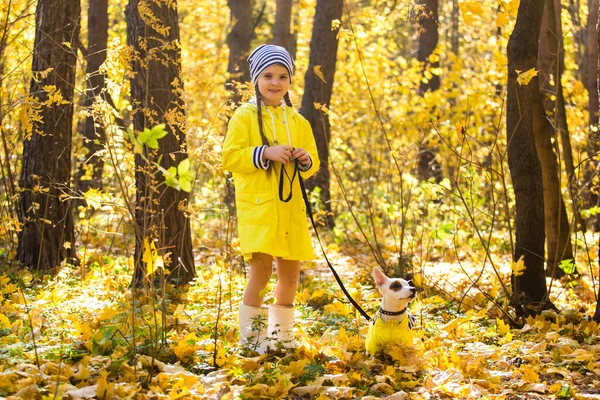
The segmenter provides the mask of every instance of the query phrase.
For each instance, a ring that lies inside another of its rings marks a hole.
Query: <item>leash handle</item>
[[[363,309],[352,297],[348,292],[345,287],[342,281],[337,272],[329,261],[318,233],[317,227],[313,217],[312,208],[309,201],[304,184],[304,180],[299,173],[298,175],[301,189],[304,201],[306,206],[306,210],[311,222],[314,231],[320,246],[323,255],[325,259],[327,264],[334,276],[339,286],[347,298],[350,302],[360,313],[368,322],[371,318]]]

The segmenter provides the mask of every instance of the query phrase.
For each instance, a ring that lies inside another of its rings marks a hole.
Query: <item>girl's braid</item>
[[[270,145],[266,136],[264,132],[262,114],[262,108],[261,106],[262,100],[260,92],[257,85],[256,87],[255,85],[255,93],[257,105],[257,112],[259,128],[259,132],[262,140],[263,145],[269,146]]]
[[[262,114],[262,105],[261,107],[262,100],[260,92],[257,84],[255,87],[255,93],[257,105],[257,116],[259,128],[259,131],[263,145],[270,146],[269,142],[264,132]],[[271,171],[271,162],[266,170],[269,175]]]

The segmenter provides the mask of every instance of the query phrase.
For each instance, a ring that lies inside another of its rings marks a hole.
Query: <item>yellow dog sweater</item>
[[[403,321],[391,320],[384,322],[378,315],[373,324],[370,325],[365,344],[367,352],[372,355],[383,352],[390,344],[400,344],[408,346],[413,344],[414,335],[409,325],[410,318],[407,314]]]

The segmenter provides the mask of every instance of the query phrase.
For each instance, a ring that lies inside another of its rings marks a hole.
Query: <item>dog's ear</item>
[[[372,271],[372,275],[374,279],[377,286],[379,287],[383,285],[388,279],[388,278],[378,267],[374,267]]]

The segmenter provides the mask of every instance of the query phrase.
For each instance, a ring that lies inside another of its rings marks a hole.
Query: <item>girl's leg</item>
[[[277,283],[274,291],[275,301],[275,305],[286,306],[293,306],[296,294],[300,272],[300,262],[292,260],[284,260],[278,257],[276,261]]]
[[[243,304],[250,306],[258,307],[262,305],[263,297],[261,293],[266,287],[272,274],[272,265],[273,257],[263,253],[254,253],[251,260],[249,262],[250,266],[249,279],[244,293]]]
[[[268,318],[268,333],[271,337],[271,346],[287,348],[293,348],[297,346],[297,342],[294,337],[293,331],[294,317],[294,302],[296,295],[300,270],[300,261],[281,260],[279,257],[276,262],[277,278],[278,278],[274,294],[276,302],[269,307]]]

